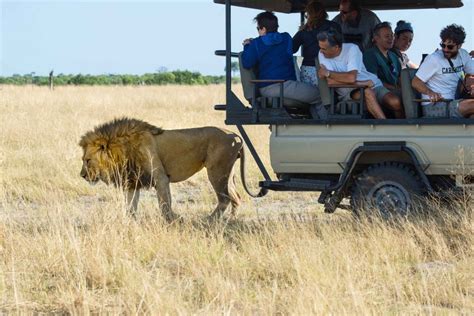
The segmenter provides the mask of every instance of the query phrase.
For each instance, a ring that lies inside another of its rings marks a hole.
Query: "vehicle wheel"
[[[421,180],[411,167],[405,164],[393,162],[385,162],[378,164],[372,165],[359,175],[354,182],[352,191],[351,202],[352,208],[356,215],[362,214],[363,212],[370,213],[375,211],[375,213],[386,219],[396,216],[406,216],[417,200],[424,192],[424,185]]]

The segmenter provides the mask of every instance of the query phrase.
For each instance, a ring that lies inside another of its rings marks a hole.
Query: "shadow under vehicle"
[[[401,77],[402,97],[407,118],[380,120],[367,118],[364,100],[339,102],[334,95],[335,86],[329,86],[325,80],[320,80],[319,87],[323,104],[328,106],[330,115],[326,120],[313,119],[308,113],[307,105],[285,98],[281,87],[280,97],[271,99],[259,97],[254,72],[240,67],[245,100],[239,99],[231,89],[231,59],[240,57],[239,53],[231,52],[231,7],[236,6],[286,13],[300,13],[300,22],[304,23],[305,0],[213,0],[224,5],[226,14],[226,50],[215,51],[217,55],[226,57],[226,104],[215,105],[215,109],[225,111],[227,125],[236,125],[258,166],[265,180],[260,182],[261,196],[268,190],[281,191],[321,191],[318,202],[324,205],[326,212],[331,213],[339,207],[349,208],[356,212],[368,209],[376,209],[383,217],[395,214],[407,214],[418,197],[433,194],[439,196],[474,187],[474,119],[422,118],[419,95],[410,87],[415,70],[404,70]],[[462,0],[401,0],[395,1],[373,0],[360,0],[362,7],[374,10],[445,8],[463,7]],[[261,160],[245,130],[244,125],[269,125],[271,130],[270,143],[270,162],[277,179],[272,179]],[[325,0],[324,4],[329,11],[336,11],[340,0]],[[340,203],[345,198],[350,198],[350,207]]]

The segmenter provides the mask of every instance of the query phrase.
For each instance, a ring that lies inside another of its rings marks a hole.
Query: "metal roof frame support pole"
[[[271,178],[269,174],[259,156],[248,135],[244,129],[243,125],[236,125],[239,131],[254,159],[260,171],[264,177],[266,181],[271,181]]]
[[[302,28],[305,23],[306,19],[305,18],[305,12],[303,11],[301,12],[300,13],[300,29]],[[303,56],[303,49],[301,48],[300,56]]]
[[[231,74],[231,0],[226,0],[225,4],[226,34],[226,102],[228,105],[231,101],[231,85],[232,81]]]

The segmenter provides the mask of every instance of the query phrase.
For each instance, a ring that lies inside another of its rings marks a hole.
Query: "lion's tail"
[[[247,193],[248,194],[252,197],[257,198],[265,196],[268,192],[268,190],[264,188],[260,188],[260,190],[258,193],[254,193],[250,191],[248,187],[246,182],[245,169],[245,153],[244,146],[242,143],[242,146],[239,152],[240,156],[240,164],[241,180],[244,188]]]

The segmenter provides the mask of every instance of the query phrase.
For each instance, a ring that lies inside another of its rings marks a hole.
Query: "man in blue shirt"
[[[315,117],[315,108],[318,113],[319,118],[325,118],[326,113],[320,103],[319,89],[307,83],[296,81],[295,69],[293,61],[293,48],[291,36],[287,33],[278,33],[278,19],[272,12],[262,12],[254,19],[257,23],[258,38],[244,40],[243,44],[244,48],[242,59],[243,66],[248,69],[258,67],[258,72],[257,76],[259,80],[285,80],[283,87],[284,95],[285,99],[290,99],[314,105],[311,112]],[[267,97],[280,97],[280,83],[259,83],[259,87],[261,95]]]

